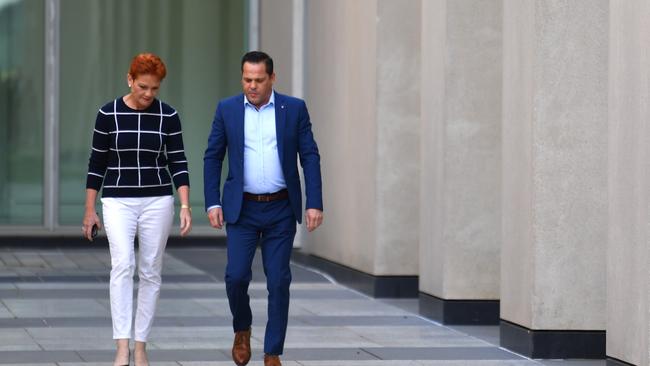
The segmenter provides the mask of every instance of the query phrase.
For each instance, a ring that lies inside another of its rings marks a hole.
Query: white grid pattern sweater
[[[143,197],[172,195],[172,181],[176,188],[189,184],[189,177],[182,137],[181,123],[177,112],[170,106],[156,99],[146,110],[134,110],[128,107],[120,97],[100,108],[96,120],[89,163],[86,187],[98,190],[103,186],[102,197]]]

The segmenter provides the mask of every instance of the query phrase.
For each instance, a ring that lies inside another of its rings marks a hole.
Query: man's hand
[[[223,212],[221,207],[215,207],[217,208],[213,208],[208,212],[208,216],[210,223],[210,225],[214,228],[218,229],[222,229],[224,221],[223,216]]]
[[[307,230],[310,232],[314,231],[317,228],[322,224],[323,218],[323,214],[321,210],[311,208],[306,210],[305,214],[305,218],[307,226]]]

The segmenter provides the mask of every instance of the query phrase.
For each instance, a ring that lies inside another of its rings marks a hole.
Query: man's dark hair
[[[246,62],[254,64],[264,63],[265,65],[266,71],[269,76],[273,74],[273,61],[271,57],[267,54],[263,52],[259,51],[251,51],[247,53],[242,57],[241,65],[241,69],[243,73],[243,67]]]

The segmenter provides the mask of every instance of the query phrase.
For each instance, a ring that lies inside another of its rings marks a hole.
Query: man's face
[[[268,102],[272,93],[275,77],[274,73],[270,75],[266,73],[266,67],[264,63],[253,63],[245,62],[243,66],[242,76],[241,80],[243,91],[250,103],[259,108]]]

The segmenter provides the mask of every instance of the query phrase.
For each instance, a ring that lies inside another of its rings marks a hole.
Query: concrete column
[[[274,71],[276,75],[276,82],[273,87],[279,92],[300,98],[304,98],[304,44],[303,40],[304,34],[304,0],[259,0],[260,10],[260,42],[259,49],[269,54],[274,59]],[[294,248],[302,247],[306,233],[306,227],[304,222],[298,226],[294,242]],[[300,171],[301,181],[304,188],[304,180]]]
[[[647,1],[634,0],[630,1],[614,1],[610,2],[609,103],[609,224],[607,276],[607,355],[615,365],[617,360],[636,365],[650,365],[649,349],[650,319],[650,270],[650,230],[649,226],[650,181],[648,166],[650,162],[650,130],[647,123],[650,119],[649,90],[650,63],[648,37],[650,33],[650,6]]]
[[[501,138],[502,0],[459,0],[433,1],[423,0],[422,5],[422,60],[421,125],[420,266],[420,313],[446,324],[498,324],[499,316],[500,227]]]
[[[279,92],[291,95],[293,59],[292,40],[293,18],[293,0],[260,0],[260,38],[259,50],[266,52],[274,59],[274,71],[276,74],[276,82],[274,86]]]
[[[417,296],[419,201],[419,126],[420,2],[400,2],[385,0],[314,0],[306,3],[306,70],[305,89],[316,136],[321,150],[324,191],[325,223],[320,229],[306,238],[305,250],[314,257],[344,265],[331,267],[343,271],[350,284],[376,296]]]
[[[605,352],[606,277],[607,199],[607,130],[608,0],[504,0],[503,125],[502,237],[501,274],[501,345],[534,358],[603,357]]]

